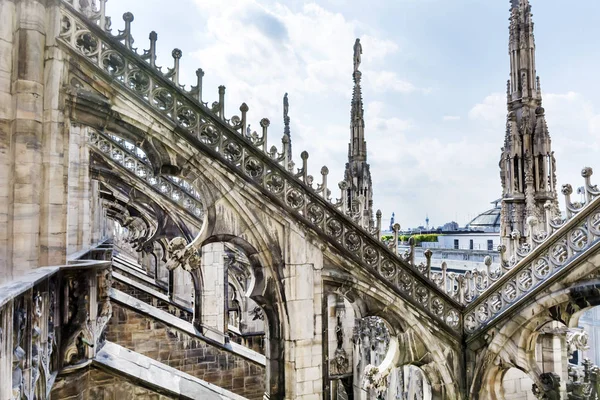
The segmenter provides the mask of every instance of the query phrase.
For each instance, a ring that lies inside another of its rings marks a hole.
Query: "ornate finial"
[[[119,30],[119,32],[115,39],[122,42],[126,47],[127,49],[132,50],[132,46],[134,42],[134,40],[131,34],[131,24],[135,18],[131,12],[127,12],[123,14],[123,19],[125,23],[125,27],[123,31]]]
[[[289,121],[288,116],[289,108],[288,93],[285,93],[285,94],[283,98],[283,111],[284,123],[287,125],[289,125]]]
[[[142,59],[147,60],[152,67],[156,67],[156,44],[158,35],[155,31],[151,31],[149,35],[150,44],[150,48],[148,50],[144,50],[144,52],[141,56]]]
[[[218,87],[219,99],[219,103],[218,101],[219,106],[218,113],[220,118],[224,120],[225,118],[225,113],[224,109],[225,107],[224,103],[225,99],[225,92],[226,88],[223,84]]]

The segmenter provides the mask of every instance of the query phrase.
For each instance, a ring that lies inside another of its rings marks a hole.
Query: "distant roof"
[[[485,232],[500,232],[500,217],[501,209],[498,201],[492,203],[495,204],[495,207],[491,209],[480,214],[467,224],[467,228],[477,230],[481,230]]]

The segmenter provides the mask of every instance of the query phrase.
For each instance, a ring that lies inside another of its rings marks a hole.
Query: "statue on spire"
[[[360,43],[360,39],[358,38],[357,38],[354,45],[354,72],[357,72],[359,68],[361,62],[362,46]]]
[[[287,138],[289,149],[288,154],[291,158],[291,136],[290,125],[289,108],[288,93],[285,93],[284,97],[283,98],[283,109],[284,131],[284,137],[288,137]]]

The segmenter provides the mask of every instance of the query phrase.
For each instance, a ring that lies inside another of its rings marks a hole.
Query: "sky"
[[[330,172],[328,179],[333,198],[340,196],[336,183],[343,179],[349,141],[354,39],[361,38],[363,52],[361,68],[368,158],[373,179],[374,207],[383,211],[383,226],[387,227],[392,211],[403,229],[423,225],[427,215],[433,227],[454,220],[462,226],[478,214],[492,207],[489,203],[501,196],[498,161],[504,138],[506,111],[506,81],[509,75],[508,40],[509,0],[314,0],[108,0],[106,14],[112,16],[113,33],[124,26],[121,15],[128,10],[136,16],[131,28],[138,50],[148,49],[148,32],[157,31],[158,66],[172,67],[172,48],[182,49],[181,82],[190,85],[196,83],[196,68],[204,69],[203,99],[211,103],[218,99],[218,85],[226,85],[225,117],[238,115],[242,101],[249,105],[248,121],[257,132],[261,118],[270,118],[269,144],[280,147],[283,130],[282,98],[286,91],[289,95],[293,156],[298,166],[302,150],[309,151],[308,170],[319,183],[321,166],[327,165]],[[543,103],[557,161],[558,184],[571,183],[575,188],[584,184],[579,172],[584,166],[596,167],[600,181],[600,84],[597,74],[600,68],[600,0],[531,0],[535,28],[537,72],[541,80]]]

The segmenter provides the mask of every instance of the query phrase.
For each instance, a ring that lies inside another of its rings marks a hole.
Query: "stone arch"
[[[492,391],[499,364],[505,367],[516,367],[526,372],[536,384],[540,384],[539,377],[541,371],[537,366],[534,354],[539,332],[546,324],[557,321],[567,327],[575,326],[579,317],[584,311],[600,304],[600,278],[571,282],[564,282],[547,291],[544,296],[540,296],[516,312],[506,324],[499,324],[500,328],[492,334],[488,334],[490,341],[487,347],[479,357],[473,378],[470,391],[472,399],[487,399]],[[595,268],[591,263],[586,269]]]
[[[244,251],[249,261],[253,275],[252,283],[246,293],[262,310],[264,314],[265,332],[266,384],[266,391],[270,398],[283,398],[285,388],[284,371],[283,318],[284,308],[281,301],[282,296],[274,279],[269,275],[265,274],[266,267],[261,264],[265,258],[247,241],[237,236],[222,234],[209,237],[203,242],[202,246],[214,243],[221,242],[233,244]],[[199,288],[203,288],[201,280]]]
[[[397,300],[393,302],[385,290],[374,291],[368,283],[344,272],[329,270],[323,277],[328,285],[351,301],[353,308],[363,316],[375,316],[383,319],[390,330],[390,334],[396,337],[394,354],[389,353],[390,361],[394,362],[388,367],[392,369],[407,365],[412,365],[421,369],[431,388],[431,398],[436,400],[461,398],[459,393],[457,378],[460,373],[458,363],[458,352],[449,346],[444,346],[444,342],[441,337],[435,337],[439,333],[434,330],[430,330],[409,310],[411,306],[407,304],[402,305]]]

